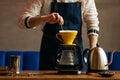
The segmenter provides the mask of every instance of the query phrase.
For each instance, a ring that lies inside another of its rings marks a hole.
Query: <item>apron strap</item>
[[[54,10],[56,13],[58,9],[57,0],[53,0],[54,2]]]
[[[54,0],[54,2],[57,2],[57,0]]]

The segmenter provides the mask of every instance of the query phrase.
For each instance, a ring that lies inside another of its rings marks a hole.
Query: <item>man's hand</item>
[[[48,18],[46,22],[52,24],[59,23],[57,24],[63,25],[64,24],[64,20],[63,20],[62,16],[58,15],[60,14],[55,12],[53,13],[52,13],[48,15],[47,14],[47,18]]]

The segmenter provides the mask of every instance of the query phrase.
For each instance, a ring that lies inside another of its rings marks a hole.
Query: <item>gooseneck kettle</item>
[[[87,67],[87,72],[94,72],[107,71],[108,70],[108,66],[111,64],[113,59],[113,55],[114,51],[112,52],[110,62],[108,63],[107,55],[106,54],[102,47],[101,47],[97,44],[98,45],[94,48],[90,50],[91,49],[85,49],[83,53],[84,60],[83,60]]]

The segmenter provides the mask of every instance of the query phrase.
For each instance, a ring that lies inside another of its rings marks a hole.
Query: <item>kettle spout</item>
[[[112,63],[113,59],[113,56],[115,52],[115,50],[113,50],[111,54],[110,62],[104,66],[108,66]]]

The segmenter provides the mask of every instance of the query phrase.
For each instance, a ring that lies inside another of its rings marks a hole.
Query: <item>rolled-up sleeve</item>
[[[40,12],[42,4],[42,0],[29,0],[27,4],[25,6],[22,12],[19,17],[18,22],[19,20],[20,27],[24,27],[24,29],[27,25],[28,28],[29,24],[28,23],[30,18],[35,16],[40,15]],[[26,20],[26,24],[25,23]]]
[[[98,35],[99,31],[99,25],[98,14],[94,0],[87,0],[85,4],[85,6],[83,16],[84,20],[87,24],[88,35],[89,35],[93,34],[98,36],[99,34]]]

